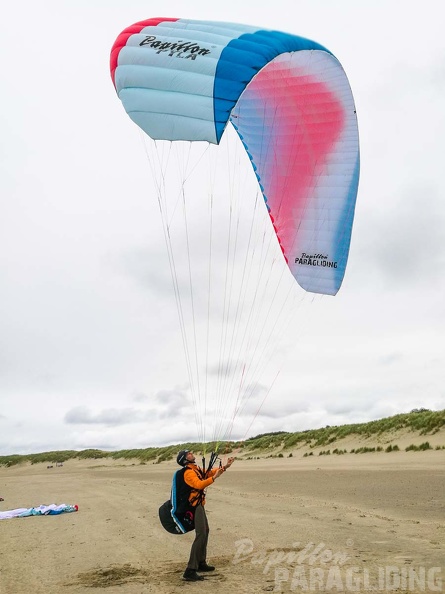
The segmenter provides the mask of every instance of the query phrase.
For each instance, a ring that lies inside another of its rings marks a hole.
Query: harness
[[[186,483],[184,476],[187,466],[177,471],[173,477],[171,494],[172,508],[172,513],[182,513],[188,510],[188,508],[201,503],[204,496],[204,490],[199,490],[194,497],[190,499],[191,492],[195,490]],[[201,480],[203,480],[203,474],[198,467],[194,470]]]
[[[172,481],[171,496],[170,500],[166,501],[159,509],[159,516],[161,523],[166,530],[173,534],[183,534],[195,529],[194,521],[195,507],[201,503],[204,496],[204,490],[199,490],[195,496],[190,500],[191,493],[195,490],[186,483],[184,477],[187,466],[176,471]],[[193,470],[198,474],[199,478],[204,479],[204,473],[198,468]]]

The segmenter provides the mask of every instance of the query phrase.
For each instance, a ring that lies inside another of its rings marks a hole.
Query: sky
[[[309,37],[330,49],[341,62],[349,78],[357,108],[361,153],[361,173],[349,262],[342,288],[336,297],[311,297],[296,286],[290,307],[276,339],[266,345],[275,364],[268,378],[252,380],[252,398],[237,418],[231,436],[237,439],[270,431],[292,431],[370,420],[422,407],[438,410],[445,409],[444,355],[445,315],[445,183],[443,173],[445,142],[445,47],[443,27],[445,9],[442,2],[323,0],[259,2],[150,1],[49,0],[27,1],[9,3],[0,24],[1,105],[0,184],[0,455],[92,447],[110,450],[146,447],[197,440],[201,421],[196,419],[157,203],[152,189],[145,142],[121,106],[109,76],[109,52],[116,37],[126,26],[149,17],[165,16],[246,23]]]

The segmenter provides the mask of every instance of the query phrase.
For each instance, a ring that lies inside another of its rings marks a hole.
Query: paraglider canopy
[[[218,144],[228,123],[233,124],[249,156],[260,186],[282,252],[294,277],[306,291],[335,295],[342,284],[348,257],[359,176],[358,130],[354,102],[347,78],[338,60],[319,43],[294,35],[240,24],[155,17],[126,28],[118,37],[111,51],[111,75],[117,92],[129,116],[153,139],[203,141]]]

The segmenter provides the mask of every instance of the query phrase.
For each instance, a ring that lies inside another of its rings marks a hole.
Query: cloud
[[[362,273],[375,282],[375,275],[369,273],[371,268],[380,274],[381,281],[390,288],[404,291],[410,285],[414,287],[428,282],[434,285],[442,282],[442,277],[437,272],[445,265],[445,246],[443,242],[443,230],[445,226],[445,213],[436,187],[428,181],[410,188],[404,188],[395,205],[377,213],[369,212],[367,225],[362,230],[365,235],[360,242]]]
[[[137,247],[112,257],[108,256],[108,263],[114,271],[131,278],[138,286],[145,290],[149,290],[153,294],[168,300],[174,300],[174,294],[171,273],[169,268],[167,256],[163,242],[161,246]]]
[[[193,408],[191,405],[189,395],[184,391],[180,389],[173,389],[169,390],[161,390],[151,399],[142,393],[136,393],[132,400],[142,402],[146,401],[150,402],[153,408],[147,409],[127,407],[128,408],[105,408],[98,411],[94,411],[87,406],[80,406],[74,407],[67,412],[64,417],[65,424],[74,425],[103,425],[107,427],[116,427],[139,423],[144,423],[191,416]]]
[[[403,353],[399,352],[394,352],[385,355],[379,358],[378,361],[382,366],[389,366],[402,361],[404,356]]]
[[[158,416],[159,419],[174,419],[183,417],[189,415],[191,416],[191,409],[192,407],[189,396],[185,391],[178,389],[174,389],[170,390],[162,390],[156,393],[155,400],[157,404]]]
[[[137,392],[137,391],[131,394],[131,399],[136,402],[146,402],[149,400],[150,396],[147,394],[143,392]]]
[[[269,387],[259,384],[254,387],[253,391],[243,407],[241,411],[240,417],[244,417],[247,421],[251,422],[254,417],[259,417],[263,419],[279,419],[288,416],[308,411],[310,406],[308,401],[295,398],[290,394],[285,397],[272,397],[269,392]]]
[[[341,399],[336,399],[332,402],[325,403],[323,406],[324,411],[328,417],[334,416],[335,417],[347,417],[356,414],[361,415],[365,412],[368,418],[372,417],[372,407],[367,400],[363,399],[351,398],[345,397]],[[335,424],[334,419],[332,424]]]
[[[132,408],[120,409],[116,408],[108,409],[103,409],[102,411],[95,413],[85,406],[79,406],[73,408],[66,413],[64,420],[67,424],[80,425],[84,424],[91,425],[96,425],[117,426],[144,422],[151,417],[153,413]]]

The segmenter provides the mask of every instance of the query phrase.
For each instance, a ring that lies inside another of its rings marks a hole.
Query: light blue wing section
[[[218,143],[230,117],[230,113],[244,89],[259,70],[280,53],[302,49],[321,48],[319,44],[300,37],[274,31],[265,31],[252,26],[180,19],[174,22],[164,21],[155,26],[146,26],[138,32],[129,36],[124,47],[120,48],[114,78],[117,92],[129,116],[153,139],[182,140],[203,140],[213,143]]]

